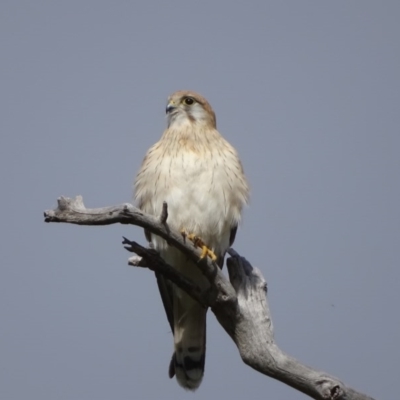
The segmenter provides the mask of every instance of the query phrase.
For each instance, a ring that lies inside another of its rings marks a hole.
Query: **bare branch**
[[[199,259],[201,252],[193,243],[167,225],[168,211],[166,202],[164,203],[161,215],[157,218],[145,214],[128,203],[117,206],[93,209],[85,209],[81,195],[73,199],[62,197],[58,199],[58,207],[54,210],[49,210],[44,213],[46,222],[63,222],[84,225],[106,225],[116,223],[137,225],[163,238],[171,245],[177,248],[193,260],[210,282],[210,290],[203,291],[193,282],[184,277],[168,264],[152,249],[145,248],[125,238],[123,243],[127,250],[135,252],[138,256],[130,258],[130,265],[145,267],[162,275],[185,291],[205,307],[210,306],[222,326],[235,343],[244,362],[257,371],[280,381],[318,400],[374,400],[346,386],[336,378],[320,371],[314,370],[282,352],[276,344],[273,337],[273,329],[267,297],[267,285],[260,271],[232,249],[227,250],[230,256],[227,260],[229,281],[224,275],[217,265],[208,258]]]
[[[145,214],[131,204],[127,203],[117,206],[89,209],[85,207],[81,195],[73,199],[71,198],[61,197],[57,200],[58,204],[57,208],[53,210],[47,210],[44,212],[45,222],[61,222],[82,225],[107,225],[116,223],[137,225],[165,239],[167,243],[177,248],[185,254],[190,259],[197,264],[199,268],[208,279],[212,281],[216,280],[221,282],[223,275],[216,263],[207,257],[200,260],[201,251],[191,241],[186,239],[181,233],[174,230],[170,230],[167,224],[160,221],[167,217],[167,205],[163,206],[163,211],[159,219],[149,215]]]
[[[234,296],[234,292],[232,287],[229,283],[216,263],[212,261],[209,257],[201,258],[201,250],[196,247],[192,242],[179,232],[170,229],[166,222],[160,222],[167,218],[168,212],[166,203],[163,204],[163,210],[159,219],[149,215],[145,214],[131,204],[127,203],[117,206],[89,209],[85,207],[82,197],[78,196],[74,199],[61,196],[57,201],[59,206],[53,210],[47,210],[44,212],[45,222],[60,222],[77,224],[82,225],[107,225],[116,223],[137,225],[165,239],[167,243],[177,248],[190,258],[198,267],[212,284],[210,288],[218,287],[218,291],[211,290],[208,294],[209,306],[212,306],[222,296],[222,301],[228,296]]]
[[[340,380],[323,372],[308,367],[281,351],[274,341],[272,321],[267,298],[267,286],[260,270],[254,267],[244,258],[239,256],[234,250],[230,249],[228,253],[232,256],[227,259],[227,263],[230,281],[236,292],[239,312],[232,322],[223,312],[223,308],[214,313],[218,320],[236,344],[243,360],[247,365],[264,374],[281,381],[315,399],[371,400],[371,398],[345,386]]]
[[[200,289],[200,287],[176,271],[177,270],[165,262],[156,251],[152,249],[148,249],[133,241],[124,238],[123,243],[128,251],[134,252],[141,258],[139,263],[135,265],[145,267],[155,272],[161,274],[166,278],[181,288],[185,291],[198,302],[204,306],[206,309],[209,305],[208,293]]]

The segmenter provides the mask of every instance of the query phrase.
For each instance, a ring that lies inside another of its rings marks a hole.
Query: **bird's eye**
[[[184,103],[187,105],[192,105],[194,103],[194,99],[190,97],[186,97],[184,100]]]

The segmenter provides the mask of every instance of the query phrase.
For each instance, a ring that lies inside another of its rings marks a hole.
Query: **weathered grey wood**
[[[188,293],[206,307],[211,307],[219,322],[235,343],[244,362],[259,372],[283,382],[315,399],[348,400],[374,400],[346,386],[338,379],[323,372],[308,367],[281,351],[274,341],[272,321],[267,298],[267,285],[260,271],[233,250],[229,249],[230,256],[227,260],[229,281],[215,263],[208,258],[199,260],[201,252],[181,234],[169,228],[167,224],[168,212],[167,203],[163,205],[162,213],[159,218],[147,215],[128,203],[116,206],[93,209],[85,209],[81,195],[73,199],[62,197],[58,199],[58,209],[45,211],[45,222],[61,222],[85,225],[106,225],[116,223],[137,225],[164,238],[171,245],[179,249],[195,262],[210,282],[211,289],[203,292],[197,285],[178,273],[175,269],[164,262],[154,250],[145,248],[124,238],[125,247],[139,256],[130,258],[130,265],[145,267],[163,275]]]
[[[218,320],[231,337],[237,346],[243,361],[248,365],[260,372],[285,383],[315,399],[372,399],[347,387],[339,380],[332,376],[304,365],[281,351],[274,341],[272,320],[267,299],[267,286],[263,276],[259,270],[251,265],[244,257],[240,257],[232,248],[228,253],[232,256],[227,259],[227,263],[230,281],[235,290],[237,296],[239,315],[234,316],[234,320],[227,320],[222,306],[220,312],[215,313]],[[233,325],[235,329],[229,329]]]
[[[128,264],[134,266],[139,266],[147,268],[157,273],[163,274],[169,280],[174,282],[193,297],[197,301],[205,307],[208,307],[208,302],[207,293],[201,290],[199,286],[182,275],[177,272],[176,269],[164,262],[157,252],[154,250],[146,248],[135,242],[124,238],[123,243],[128,251],[135,252],[141,259],[128,260]]]

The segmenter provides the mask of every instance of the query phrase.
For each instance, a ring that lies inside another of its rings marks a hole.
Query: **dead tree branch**
[[[201,251],[180,233],[168,227],[167,223],[168,213],[167,203],[163,204],[162,214],[157,218],[145,214],[130,204],[93,209],[85,209],[81,195],[73,199],[62,197],[58,199],[58,208],[44,212],[45,222],[60,222],[84,225],[107,225],[117,223],[137,225],[165,239],[169,245],[176,247],[194,261],[209,280],[211,289],[203,291],[195,284],[180,274],[171,266],[165,263],[153,249],[143,247],[137,243],[124,238],[123,243],[126,249],[138,255],[129,259],[129,265],[145,267],[162,275],[184,290],[205,307],[210,307],[221,325],[235,343],[244,363],[263,374],[278,380],[308,395],[312,398],[322,400],[374,400],[346,386],[335,377],[308,367],[281,351],[274,341],[272,322],[267,297],[267,285],[260,271],[232,249],[228,251],[230,256],[227,260],[229,281],[215,263],[208,258],[200,259]]]

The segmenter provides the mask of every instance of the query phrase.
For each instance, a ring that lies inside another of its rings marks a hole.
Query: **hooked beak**
[[[166,114],[168,114],[172,112],[176,107],[174,103],[171,102],[167,104],[166,110]]]

